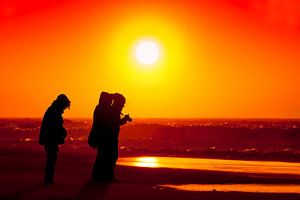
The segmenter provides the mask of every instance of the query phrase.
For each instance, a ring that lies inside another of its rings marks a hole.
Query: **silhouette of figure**
[[[92,176],[92,181],[102,181],[107,182],[113,180],[114,176],[114,170],[116,161],[118,157],[118,138],[120,127],[120,125],[124,124],[132,119],[127,115],[121,119],[120,117],[121,111],[124,106],[125,102],[125,98],[120,94],[115,94],[113,95],[106,92],[102,92],[100,96],[99,103],[96,107],[94,112],[92,129],[91,129],[88,140],[89,145],[93,148],[97,148],[97,153],[96,158],[93,169]]]
[[[122,110],[125,104],[126,99],[125,98],[122,94],[116,93],[115,93],[113,97],[113,102],[111,110],[112,130],[112,139],[110,148],[110,154],[111,152],[110,159],[110,165],[109,176],[110,180],[114,180],[114,172],[116,164],[116,162],[118,158],[118,145],[119,137],[120,127],[128,122],[131,122],[132,120],[129,115],[125,115],[124,117],[121,117],[122,113]]]
[[[44,182],[45,184],[49,184],[53,183],[53,179],[55,170],[56,161],[57,159],[58,145],[64,144],[67,133],[66,129],[63,126],[63,119],[62,115],[65,109],[70,107],[70,101],[65,94],[60,94],[57,98],[46,111],[43,118],[40,131],[39,138],[39,144],[43,145],[46,153],[47,158],[45,167]]]
[[[89,135],[88,141],[89,145],[93,148],[97,148],[97,153],[96,158],[93,169],[92,176],[92,181],[104,181],[108,180],[108,176],[107,172],[109,168],[108,164],[109,158],[109,146],[111,142],[111,118],[110,116],[112,100],[112,95],[106,92],[102,92],[100,95],[99,102],[94,111],[93,118],[93,123],[91,131]]]

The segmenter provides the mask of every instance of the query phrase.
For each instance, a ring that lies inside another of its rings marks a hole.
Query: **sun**
[[[135,48],[135,57],[139,63],[146,65],[150,65],[153,64],[158,61],[158,60],[160,56],[160,50],[158,45],[155,41],[147,40],[143,40],[138,43]]]

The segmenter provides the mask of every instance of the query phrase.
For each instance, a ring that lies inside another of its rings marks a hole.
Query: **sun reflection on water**
[[[182,169],[195,170],[205,170],[214,171],[233,172],[244,173],[265,174],[287,174],[300,175],[300,163],[296,163],[267,161],[255,161],[233,160],[212,159],[194,158],[187,158],[165,157],[123,157],[118,160],[118,165],[129,166],[141,167],[162,168]]]
[[[157,167],[158,167],[158,162],[157,158],[153,157],[138,157],[134,159],[133,162],[133,166],[142,167],[151,167],[149,168],[154,167],[152,168]]]
[[[264,193],[295,193],[299,194],[300,192],[300,185],[294,184],[285,184],[287,185],[281,184],[187,184],[183,185],[159,185],[159,187],[168,188],[177,190],[190,191],[211,191],[232,192],[245,192]]]
[[[182,169],[193,170],[202,170],[217,171],[239,173],[262,174],[274,174],[286,176],[287,174],[299,176],[300,174],[300,163],[261,161],[253,161],[231,160],[214,159],[192,158],[161,157],[123,157],[118,160],[118,165],[131,166],[137,167],[160,168]],[[163,185],[158,185],[158,187],[189,191],[213,191],[232,192],[277,193],[295,193],[300,194],[300,184],[258,184],[254,183],[252,184],[203,184]]]

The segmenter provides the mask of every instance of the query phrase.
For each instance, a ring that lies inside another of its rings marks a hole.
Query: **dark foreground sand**
[[[209,171],[149,168],[130,167],[118,166],[116,170],[119,181],[110,184],[90,183],[89,180],[95,152],[88,148],[79,150],[62,147],[58,158],[56,177],[56,184],[49,186],[42,185],[43,169],[45,160],[42,146],[25,144],[14,147],[6,145],[0,145],[0,199],[39,199],[43,200],[50,199],[151,199],[206,199],[215,200],[220,199],[224,200],[228,199],[232,200],[239,199],[247,200],[264,199],[273,199],[300,200],[300,194],[245,193],[243,192],[221,192],[217,191],[205,192],[195,192],[181,191],[159,187],[158,185],[167,184],[173,184],[212,183],[216,184],[231,183],[251,183],[300,184],[300,177],[295,175],[246,174],[244,173],[233,173]]]

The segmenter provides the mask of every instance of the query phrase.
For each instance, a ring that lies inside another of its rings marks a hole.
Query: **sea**
[[[119,152],[120,156],[158,156],[198,158],[206,158],[246,160],[258,160],[277,161],[300,162],[300,119],[134,119],[133,122],[127,124],[121,127],[119,139]],[[0,150],[8,148],[13,149],[21,146],[24,148],[38,145],[38,137],[41,123],[41,119],[21,118],[2,118],[0,121]],[[64,147],[69,149],[80,150],[85,150],[90,148],[87,143],[87,139],[92,123],[92,119],[65,119],[64,124],[68,133]]]

